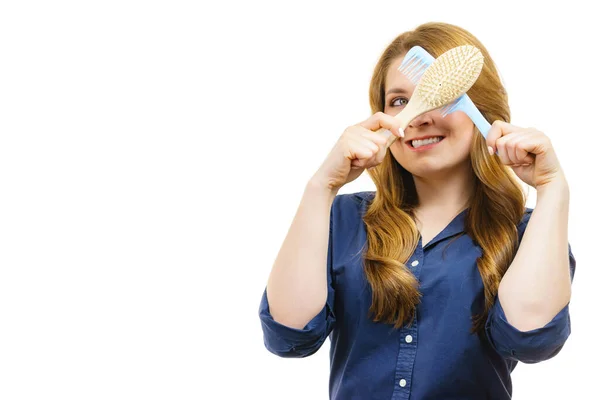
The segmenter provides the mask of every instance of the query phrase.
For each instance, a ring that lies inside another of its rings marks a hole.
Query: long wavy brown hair
[[[367,233],[367,244],[363,254],[365,274],[372,289],[372,303],[369,311],[374,320],[392,324],[397,328],[413,322],[417,305],[421,296],[417,279],[405,264],[416,249],[419,241],[419,232],[416,224],[414,211],[419,204],[412,175],[399,164],[388,149],[383,162],[376,167],[367,170],[377,188],[376,193],[363,218]],[[482,313],[472,316],[472,333],[481,332],[498,291],[499,283],[515,256],[518,245],[518,235],[517,226],[525,212],[526,194],[512,170],[501,163],[497,156],[489,156],[485,139],[475,127],[476,134],[470,150],[470,159],[475,178],[475,190],[469,202],[465,218],[465,232],[482,250],[482,256],[476,261],[484,286],[485,302]],[[481,42],[465,29],[447,23],[426,23],[397,37],[383,52],[376,66],[370,84],[369,97],[372,113],[384,111],[385,76],[390,65],[414,46],[421,46],[435,57],[456,46],[470,44],[480,49],[485,59],[482,71],[477,81],[467,93],[488,121],[502,120],[510,123],[510,112],[507,95],[495,66],[488,52]]]

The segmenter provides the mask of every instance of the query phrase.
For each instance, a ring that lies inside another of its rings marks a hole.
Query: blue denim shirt
[[[331,399],[386,399],[462,399],[510,399],[512,391],[510,374],[518,362],[535,363],[551,358],[559,352],[571,332],[568,304],[544,327],[525,332],[519,331],[508,322],[498,298],[489,314],[483,335],[471,334],[471,315],[483,311],[484,287],[475,261],[483,252],[464,231],[465,210],[423,248],[420,238],[417,248],[406,264],[419,280],[422,297],[413,326],[395,329],[389,324],[372,322],[368,317],[372,292],[362,268],[361,251],[366,242],[366,232],[362,217],[375,192],[336,195],[331,211],[327,274],[329,289],[325,307],[302,329],[291,328],[274,321],[270,313],[265,287],[259,309],[259,315],[264,335],[264,344],[269,351],[281,357],[305,357],[314,354],[329,336],[331,341],[329,394]],[[517,229],[521,240],[533,209],[528,209]],[[572,279],[576,264],[569,243],[569,257]]]

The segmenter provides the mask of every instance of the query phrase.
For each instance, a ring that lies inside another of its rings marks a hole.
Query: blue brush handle
[[[489,131],[492,125],[486,120],[482,114],[469,97],[465,94],[461,102],[464,102],[464,106],[458,108],[458,110],[465,112],[469,117],[481,133],[486,139]]]
[[[469,117],[485,139],[487,138],[491,125],[485,118],[469,97],[466,93],[462,97],[459,107],[455,108],[457,112],[459,110],[465,112]],[[499,155],[497,150],[494,154]]]

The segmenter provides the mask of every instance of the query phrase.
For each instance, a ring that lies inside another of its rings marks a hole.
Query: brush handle
[[[459,110],[465,112],[476,126],[486,140],[491,126],[482,114],[469,97],[465,94],[463,99],[465,106],[458,109]]]
[[[427,105],[423,103],[419,97],[415,95],[411,99],[403,109],[394,117],[400,121],[400,127],[403,131],[407,127],[412,120],[430,110],[430,109]],[[382,128],[378,130],[377,129],[376,133],[383,134],[387,136],[388,140],[386,144],[386,150],[398,137],[390,132],[389,136],[388,134],[389,130]]]

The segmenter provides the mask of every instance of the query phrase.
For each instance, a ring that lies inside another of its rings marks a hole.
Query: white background
[[[429,20],[447,22],[467,28],[485,44],[497,64],[509,94],[514,125],[537,127],[550,137],[569,180],[571,192],[569,239],[578,264],[571,303],[572,334],[559,356],[537,365],[518,365],[513,375],[514,399],[593,398],[596,392],[598,263],[596,254],[598,146],[596,38],[600,37],[597,19],[586,1],[570,1],[559,6],[528,2],[308,2],[88,1],[21,1],[3,1],[0,10],[0,399],[327,399],[329,340],[318,353],[305,359],[281,359],[264,349],[257,308],[273,262],[296,211],[305,185],[346,127],[369,117],[368,83],[381,51],[399,34]],[[375,189],[366,173],[339,193]],[[534,189],[527,205],[536,206]]]

